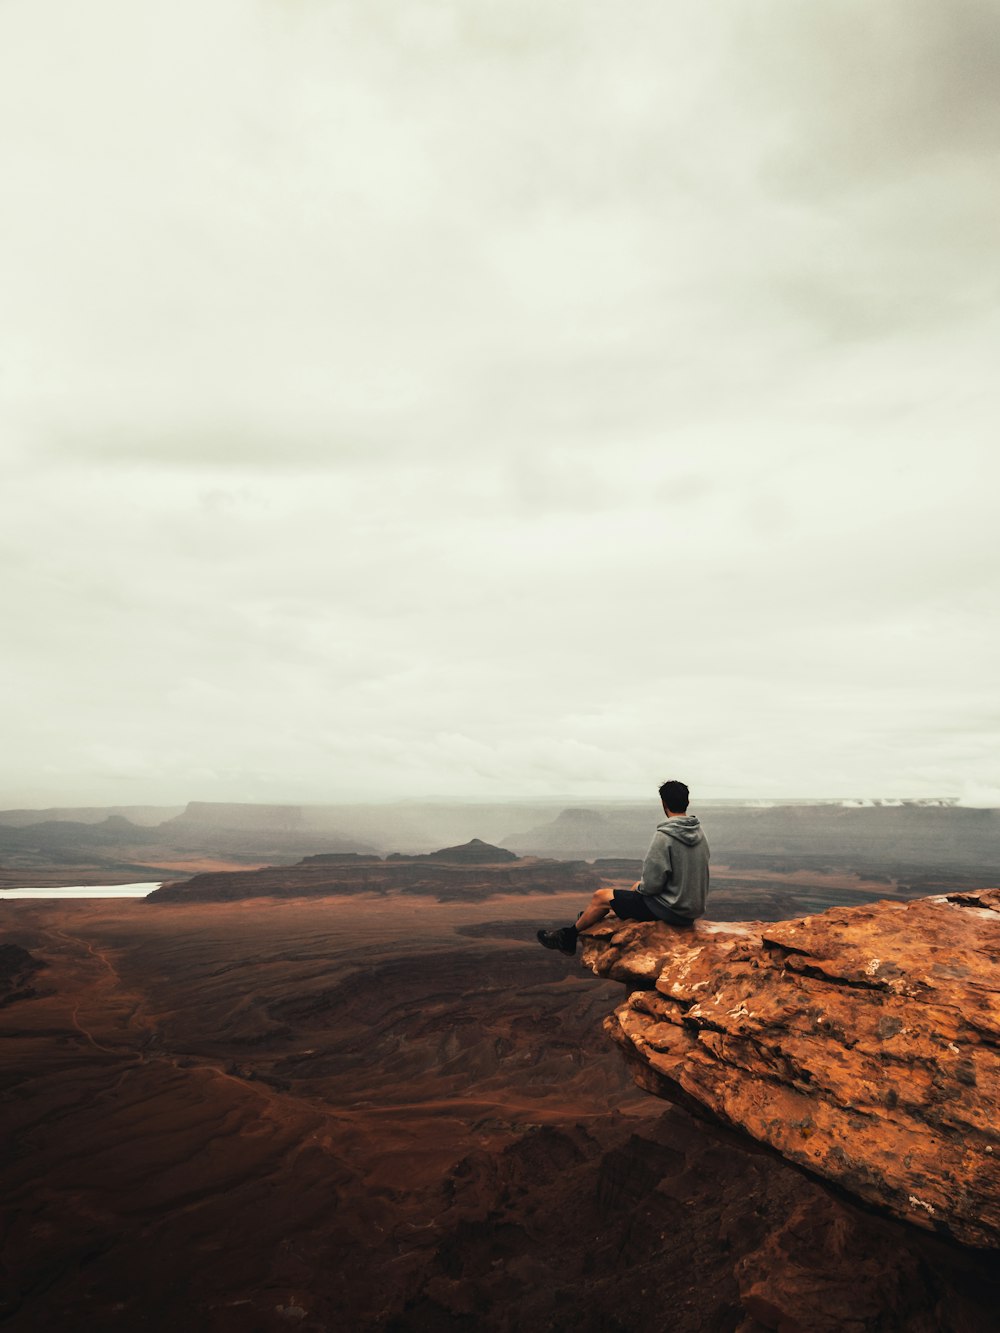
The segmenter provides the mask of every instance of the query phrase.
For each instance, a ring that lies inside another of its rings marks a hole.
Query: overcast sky
[[[644,798],[666,776],[686,778],[696,797],[939,796],[1000,805],[998,554],[1000,11],[994,3],[932,0],[639,0],[627,6],[557,0],[7,0],[0,7],[0,424],[5,467],[0,506],[5,737],[0,752],[0,806],[214,800],[324,801],[413,797]]]

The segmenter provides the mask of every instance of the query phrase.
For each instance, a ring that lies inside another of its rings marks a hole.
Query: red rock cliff
[[[866,1201],[924,1228],[943,1232],[968,1245],[1000,1250],[1000,888],[912,901],[833,909],[816,916],[778,923],[700,923],[690,932],[655,924],[603,924],[584,945],[584,961],[597,973],[626,983],[630,996],[605,1024],[634,1064],[636,1081],[660,1096],[707,1112]]]

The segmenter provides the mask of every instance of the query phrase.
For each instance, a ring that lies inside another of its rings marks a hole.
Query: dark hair
[[[670,780],[663,783],[658,790],[662,802],[672,811],[679,813],[687,812],[690,796],[689,789],[684,783],[677,780]]]

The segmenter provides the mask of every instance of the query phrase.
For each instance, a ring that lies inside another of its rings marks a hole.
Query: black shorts
[[[617,889],[613,891],[612,910],[620,919],[643,921],[663,921],[668,924],[684,927],[690,927],[694,924],[693,920],[684,917],[671,911],[668,916],[669,909],[661,909],[665,915],[659,915],[652,910],[647,896],[633,890]]]

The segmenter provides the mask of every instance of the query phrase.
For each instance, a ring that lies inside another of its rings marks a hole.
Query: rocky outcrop
[[[517,854],[506,849],[485,842],[478,838],[474,838],[460,845],[443,848],[428,854],[417,856],[395,853],[389,855],[388,860],[418,860],[450,864],[473,865],[511,863],[520,859]]]
[[[436,856],[392,857],[384,861],[376,857],[334,858],[312,857],[294,866],[268,866],[257,870],[198,874],[186,882],[170,882],[148,895],[147,902],[233,901],[264,897],[284,898],[325,897],[364,893],[388,894],[394,892],[431,896],[443,901],[474,901],[492,895],[577,892],[583,899],[601,884],[600,878],[582,863],[526,858],[470,863],[440,859]],[[490,856],[503,850],[489,848]]]
[[[30,999],[37,993],[31,983],[35,974],[44,967],[44,963],[21,946],[11,942],[2,942],[0,946],[0,1008],[21,999]]]
[[[654,924],[603,924],[584,945],[584,960],[596,973],[625,983],[630,997],[607,1021],[608,1031],[633,1062],[636,1081],[651,1091],[744,1132],[796,1164],[899,1218],[978,1248],[1000,1249],[1000,888],[832,910],[815,916],[777,923],[700,923],[691,931]]]

